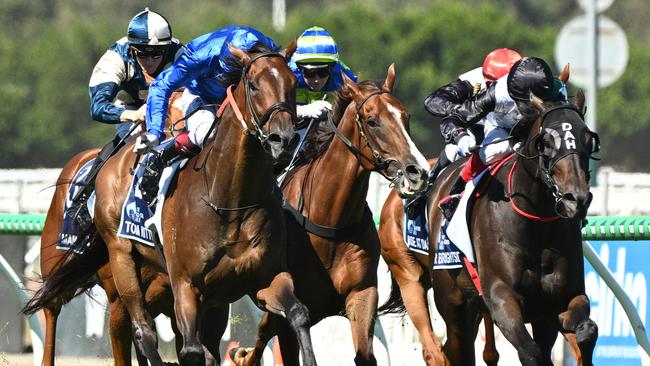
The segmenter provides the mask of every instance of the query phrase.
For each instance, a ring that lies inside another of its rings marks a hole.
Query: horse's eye
[[[250,90],[255,92],[259,90],[258,86],[257,85],[257,84],[251,81],[250,80],[249,85]]]
[[[367,121],[368,126],[371,127],[377,127],[378,125],[378,121],[374,118],[369,118]]]

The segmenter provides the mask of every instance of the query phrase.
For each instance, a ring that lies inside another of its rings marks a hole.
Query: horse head
[[[538,116],[530,131],[524,149],[528,158],[535,156],[538,160],[538,174],[541,181],[555,199],[555,209],[560,217],[569,218],[584,218],[592,199],[592,194],[589,190],[590,173],[589,168],[589,161],[593,154],[599,151],[599,139],[597,134],[589,129],[583,119],[584,95],[579,91],[575,104],[564,101],[546,102],[531,94],[531,106],[538,111]]]
[[[392,93],[395,80],[395,66],[393,63],[388,69],[388,73],[383,85],[367,81],[357,84],[343,73],[344,84],[337,97],[353,101],[344,110],[333,113],[344,113],[343,117],[355,121],[356,127],[356,150],[348,146],[355,154],[364,168],[373,171],[377,171],[395,184],[399,195],[404,198],[412,196],[426,188],[429,165],[424,157],[414,144],[408,132],[410,115],[405,107]],[[344,122],[342,118],[340,125]]]
[[[244,122],[248,121],[247,132],[258,137],[265,151],[271,154],[275,164],[280,165],[288,163],[299,140],[298,136],[294,129],[296,119],[295,104],[295,87],[298,82],[288,66],[288,61],[296,48],[295,40],[288,47],[278,52],[258,52],[254,50],[247,52],[228,44],[230,51],[236,60],[242,65],[241,76],[234,95],[238,105],[246,105],[242,112]]]

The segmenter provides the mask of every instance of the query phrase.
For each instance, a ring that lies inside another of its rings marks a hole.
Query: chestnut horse
[[[589,299],[585,293],[583,260],[580,230],[592,197],[589,191],[589,159],[598,149],[598,136],[588,129],[582,118],[584,96],[578,95],[577,104],[562,101],[544,102],[532,95],[526,107],[535,112],[529,116],[530,126],[516,155],[504,161],[502,168],[492,173],[488,183],[481,187],[471,210],[470,234],[474,248],[483,297],[479,295],[464,270],[434,271],[432,279],[436,304],[447,324],[447,354],[454,364],[473,364],[473,344],[482,306],[486,307],[505,337],[516,348],[522,365],[551,365],[551,350],[559,331],[577,344],[580,364],[591,365],[593,349],[597,338],[597,326],[589,317]],[[433,186],[432,201],[436,202],[447,193],[462,165],[459,161],[441,175]],[[443,214],[434,205],[430,212],[430,238],[438,238]],[[532,323],[533,338],[526,329],[524,323]]]
[[[76,155],[63,167],[55,186],[55,191],[48,210],[41,238],[41,250],[40,254],[41,272],[43,279],[48,278],[57,268],[65,257],[65,252],[56,248],[63,221],[65,200],[71,183],[76,172],[87,162],[96,157],[100,149],[90,149]],[[109,305],[109,332],[115,366],[131,365],[131,348],[132,338],[129,315],[116,290],[109,264],[105,263],[97,272],[98,282],[106,292]],[[173,303],[167,275],[154,271],[148,265],[143,265],[140,270],[148,310],[154,317],[162,312],[173,319]],[[71,299],[78,292],[74,289],[46,304],[43,308],[45,319],[45,338],[42,365],[47,366],[54,366],[57,320],[63,305]],[[174,102],[182,93],[174,91],[169,104],[168,122],[177,121],[182,118],[182,112],[174,106]],[[146,365],[146,360],[142,355],[137,354],[139,365]],[[93,240],[102,240],[96,235]],[[94,243],[93,245],[105,245],[102,243]]]
[[[248,52],[229,46],[233,56],[240,66],[232,75],[238,76],[234,91],[229,87],[216,137],[207,141],[200,155],[190,161],[190,168],[180,172],[164,205],[162,219],[165,266],[156,250],[116,236],[120,212],[131,178],[129,171],[135,157],[127,148],[109,162],[100,174],[97,187],[96,220],[97,230],[106,243],[116,286],[131,317],[136,345],[152,364],[160,365],[161,361],[156,349],[156,334],[146,309],[132,255],[136,252],[148,263],[169,274],[178,329],[184,342],[178,357],[182,365],[204,365],[205,358],[201,340],[205,337],[199,326],[204,324],[205,317],[214,315],[223,321],[220,331],[226,326],[228,305],[245,294],[255,299],[261,308],[287,317],[299,339],[305,364],[315,364],[308,327],[309,317],[306,307],[293,295],[293,283],[286,264],[286,235],[280,200],[277,194],[272,173],[274,161],[287,160],[291,155],[291,142],[295,140],[295,78],[286,63],[295,49],[294,41],[288,48],[278,53],[268,50]]]
[[[403,226],[404,210],[403,200],[396,190],[392,190],[382,208],[378,230],[381,246],[381,254],[391,273],[392,286],[389,298],[379,309],[379,314],[406,311],[418,333],[422,348],[423,358],[427,366],[438,366],[448,364],[449,360],[445,358],[441,341],[436,335],[433,330],[427,295],[427,291],[431,288],[431,280],[432,274],[429,256],[409,250],[404,238]],[[486,340],[483,355],[484,362],[488,365],[497,365],[499,355],[495,347],[493,323],[489,313],[485,312],[484,317]],[[435,159],[430,159],[429,163],[432,168],[435,163]]]
[[[337,94],[332,117],[323,122],[306,136],[305,164],[294,168],[282,184],[288,211],[289,267],[296,286],[296,293],[309,309],[312,325],[328,316],[345,314],[350,322],[354,347],[356,354],[354,360],[356,365],[377,365],[372,349],[372,343],[377,302],[377,269],[379,257],[379,242],[373,218],[366,202],[370,173],[375,170],[393,182],[402,196],[409,197],[425,188],[428,166],[426,160],[415,146],[408,134],[409,113],[404,106],[392,93],[395,77],[395,67],[391,64],[383,84],[367,81],[357,84],[344,76],[345,83]],[[265,344],[273,335],[278,334],[284,365],[298,365],[297,350],[294,337],[284,320],[270,313],[261,324],[256,350],[244,355],[251,359],[259,358]]]

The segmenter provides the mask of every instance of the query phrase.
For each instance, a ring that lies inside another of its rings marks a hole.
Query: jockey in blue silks
[[[146,169],[141,186],[144,195],[157,193],[148,191],[147,187],[157,187],[157,181],[163,166],[180,155],[186,155],[199,150],[215,118],[215,108],[205,104],[219,104],[225,97],[227,85],[221,80],[224,74],[232,71],[228,61],[232,55],[227,45],[228,43],[237,48],[247,51],[260,44],[274,50],[278,49],[275,42],[259,31],[250,27],[229,26],[195,38],[186,45],[183,52],[173,64],[156,78],[149,90],[146,115],[147,133],[138,137],[134,149],[137,154],[146,153],[159,144],[164,135],[163,130],[167,113],[169,97],[175,90],[184,87],[185,89],[175,106],[179,106],[185,116],[204,106],[202,109],[192,114],[186,121],[187,130],[176,136],[175,143],[153,158],[150,169]]]
[[[83,187],[76,192],[71,204],[65,215],[74,219],[82,226],[88,225],[91,220],[85,204],[94,187],[95,177],[104,162],[122,146],[129,132],[135,128],[134,123],[144,122],[146,101],[149,85],[153,79],[157,76],[181,54],[182,46],[178,40],[172,37],[172,30],[167,20],[161,15],[147,9],[135,15],[128,25],[127,36],[117,41],[107,50],[94,67],[89,83],[89,92],[91,100],[90,112],[93,119],[102,123],[115,124],[117,136],[103,148],[96,158],[84,182],[78,183]]]

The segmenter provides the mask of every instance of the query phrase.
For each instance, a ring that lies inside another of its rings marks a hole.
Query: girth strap
[[[316,224],[292,206],[284,198],[282,206],[289,213],[290,213],[297,223],[307,231],[314,234],[327,239],[343,239],[353,237],[362,233],[360,230],[363,224],[369,220],[373,220],[372,212],[367,204],[365,205],[364,214],[360,222],[341,228],[324,226]]]

